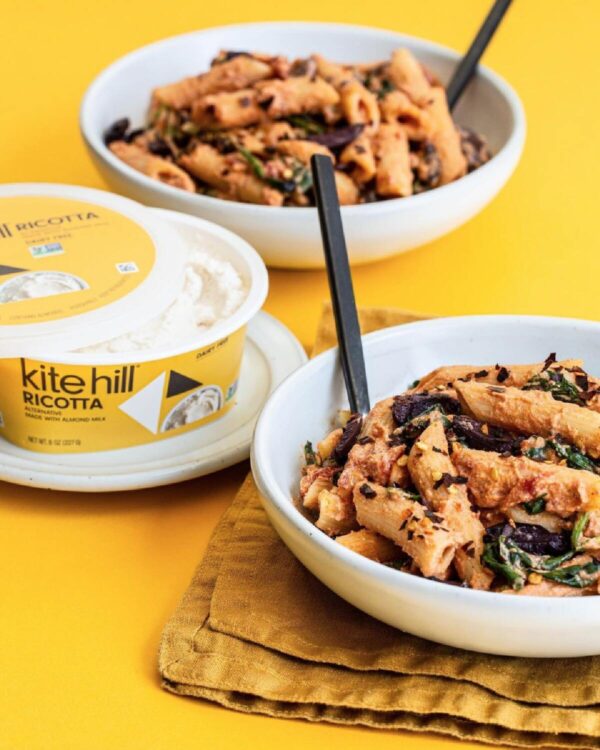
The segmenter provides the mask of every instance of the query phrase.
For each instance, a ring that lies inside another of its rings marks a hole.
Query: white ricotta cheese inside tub
[[[80,349],[81,352],[127,352],[169,347],[188,340],[209,329],[216,323],[231,316],[241,305],[247,295],[248,291],[241,276],[230,262],[220,258],[208,249],[191,249],[185,270],[183,286],[175,300],[164,312],[132,331],[107,341]],[[189,244],[202,245],[202,236],[185,232]]]

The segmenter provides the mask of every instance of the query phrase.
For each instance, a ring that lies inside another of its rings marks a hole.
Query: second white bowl
[[[252,467],[268,516],[279,535],[298,559],[329,588],[358,608],[391,625],[424,638],[464,649],[511,656],[548,657],[586,656],[600,654],[600,599],[596,596],[568,599],[519,596],[465,589],[397,571],[363,557],[343,547],[317,529],[293,502],[298,495],[302,447],[307,440],[319,441],[329,430],[337,410],[347,404],[336,350],[328,351],[312,360],[289,377],[269,399],[257,424],[252,451]],[[573,320],[516,316],[485,316],[444,319],[408,324],[363,337],[372,402],[406,389],[410,382],[442,364],[475,364],[543,361],[551,348],[562,358],[583,358],[589,373],[600,374],[600,323]]]
[[[369,62],[387,58],[397,47],[407,47],[445,83],[455,68],[459,54],[430,41],[374,28],[336,24],[284,22],[247,24],[207,29],[162,40],[126,55],[104,70],[89,87],[83,100],[80,115],[81,130],[93,161],[112,189],[147,204],[193,214],[222,225],[239,234],[259,250],[267,264],[276,267],[315,268],[324,266],[317,214],[314,208],[273,207],[236,203],[182,191],[146,177],[120,161],[103,143],[103,133],[113,121],[127,116],[136,127],[143,124],[153,88],[208,69],[211,59],[222,49],[244,49],[291,56],[305,56],[315,51],[338,62]],[[491,201],[512,174],[522,153],[525,135],[525,119],[521,103],[512,88],[499,76],[482,66],[455,111],[456,121],[486,136],[495,155],[486,165],[454,183],[411,197],[342,208],[342,213],[352,263],[365,263],[423,245],[461,226]]]

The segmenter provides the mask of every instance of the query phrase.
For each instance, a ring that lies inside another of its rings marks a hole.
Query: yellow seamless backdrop
[[[232,497],[246,470],[245,466],[172,488],[109,496],[65,495],[0,484],[0,544],[1,726],[0,746],[18,750],[192,749],[289,748],[321,747],[426,750],[456,745],[444,739],[295,723],[234,714],[213,706],[176,698],[159,690],[155,664],[159,632],[184,589],[218,518]],[[528,138],[521,166],[497,200],[468,225],[423,249],[355,271],[357,298],[362,305],[396,305],[432,314],[519,312],[594,318],[600,317],[597,183],[600,143],[594,132],[600,115],[596,63],[600,5],[595,0],[516,0],[485,61],[512,83],[523,99],[528,119]],[[104,187],[83,150],[77,123],[79,101],[89,81],[117,56],[158,38],[206,26],[245,21],[289,19],[340,21],[380,26],[430,38],[461,50],[466,47],[489,4],[480,0],[420,0],[366,5],[339,0],[307,0],[298,6],[266,0],[254,5],[237,0],[215,4],[184,0],[166,5],[150,1],[3,0],[0,39],[2,81],[0,181],[52,181]],[[267,310],[287,323],[306,345],[312,340],[321,303],[327,293],[324,272],[273,272]]]

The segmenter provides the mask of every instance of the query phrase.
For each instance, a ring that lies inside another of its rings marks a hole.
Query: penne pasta
[[[364,124],[368,132],[375,132],[379,126],[381,116],[379,106],[376,97],[369,91],[358,80],[354,79],[341,86],[339,90],[341,110],[347,122],[351,124]]]
[[[192,106],[191,115],[193,121],[200,126],[209,129],[217,128],[223,129],[244,127],[258,123],[264,119],[264,113],[258,103],[257,93],[252,89],[245,89],[232,93],[227,92],[207,95],[195,100]]]
[[[180,157],[180,162],[185,169],[200,180],[221,190],[235,200],[242,200],[246,202],[271,205],[281,205],[283,200],[280,192],[269,187],[258,178],[248,172],[245,165],[239,161],[229,160],[226,156],[222,156],[217,150],[205,144],[197,144],[193,151]]]
[[[381,116],[384,121],[390,123],[398,123],[402,125],[410,139],[419,141],[431,137],[433,132],[433,121],[428,112],[414,103],[406,93],[400,90],[396,90],[387,94],[381,101]]]
[[[134,144],[128,144],[123,141],[116,141],[110,145],[110,150],[121,160],[138,171],[165,184],[191,192],[195,192],[195,185],[189,174],[168,160],[154,155]]]
[[[408,140],[405,130],[399,124],[382,123],[374,139],[377,162],[376,179],[376,188],[379,195],[391,197],[405,197],[411,195],[413,190],[413,175],[410,164]]]
[[[426,105],[430,102],[432,88],[424,71],[423,68],[411,52],[405,49],[400,49],[393,52],[389,68],[389,77],[398,89],[403,91],[417,104],[422,107]]]
[[[348,205],[353,205],[359,202],[359,192],[356,183],[347,175],[336,170],[335,177],[336,187],[339,201],[341,206]]]
[[[371,138],[367,134],[362,134],[346,147],[345,147],[340,156],[340,163],[353,166],[350,175],[355,182],[362,184],[370,182],[376,176],[376,163],[373,151]]]
[[[455,543],[451,532],[435,521],[428,517],[426,508],[397,489],[390,490],[372,483],[365,482],[354,489],[354,504],[356,508],[356,517],[359,524],[390,539],[412,558],[424,576],[444,579],[453,560],[455,549]]]
[[[330,490],[324,489],[319,493],[318,500],[319,515],[315,525],[325,533],[331,536],[336,536],[346,534],[356,528],[356,514],[354,506],[351,502],[342,498],[335,490]]]
[[[300,488],[302,503],[304,507],[310,510],[319,510],[319,505],[318,496],[323,489],[329,490],[333,490],[333,470],[329,467],[323,467],[314,465],[309,467],[306,473],[302,478]]]
[[[153,99],[155,103],[176,109],[189,108],[198,98],[211,94],[222,92],[234,92],[247,88],[258,81],[267,78],[272,75],[272,67],[264,62],[247,55],[239,55],[230,60],[214,65],[209,71],[201,75],[186,78],[178,82],[157,88],[153,91]]]
[[[339,91],[344,85],[355,79],[351,68],[333,62],[315,53],[311,58],[314,62],[316,66],[316,70],[319,76],[328,83]]]
[[[281,140],[276,145],[276,149],[281,153],[289,155],[294,157],[306,165],[310,165],[310,160],[313,154],[321,154],[329,157],[334,160],[333,153],[326,147],[308,140]]]
[[[390,562],[398,559],[401,552],[400,548],[390,540],[368,529],[362,529],[358,531],[353,531],[341,536],[336,537],[336,541],[345,547],[369,559],[382,563]]]
[[[521,388],[535,375],[544,369],[545,363],[535,363],[522,365],[465,365],[445,366],[436,369],[421,378],[413,390],[430,390],[439,386],[450,386],[457,380],[468,380]],[[583,365],[581,360],[565,360],[556,363],[556,366],[567,368]]]
[[[534,390],[525,391],[512,387],[492,386],[481,383],[455,381],[454,386],[466,410],[480,420],[494,425],[527,433],[548,437],[559,435],[583,450],[594,458],[600,457],[600,414],[589,409],[573,404],[555,400],[549,392]]]
[[[541,463],[526,457],[502,456],[493,452],[470,449],[455,443],[452,455],[452,461],[458,472],[468,477],[468,493],[480,508],[498,508],[504,511],[512,506],[543,498],[546,511],[562,517],[568,517],[583,510],[600,510],[600,477],[591,473],[553,464]]]
[[[448,108],[445,91],[440,87],[431,87],[430,99],[427,105],[427,111],[432,122],[430,138],[438,153],[441,164],[441,185],[447,184],[465,175],[467,170],[467,161],[462,151],[460,135],[453,121]]]
[[[455,561],[462,579],[467,580],[473,588],[489,588],[493,577],[481,567],[480,558],[483,551],[484,528],[478,517],[471,509],[465,485],[466,477],[459,477],[449,455],[449,448],[442,421],[438,417],[430,423],[411,450],[408,461],[408,470],[419,493],[433,511],[440,516],[444,526],[452,531],[458,549]]]
[[[268,116],[275,118],[320,111],[325,107],[337,104],[340,100],[339,94],[329,83],[318,77],[313,80],[307,76],[301,76],[280,80],[273,79],[259,82],[256,86],[258,101]]]

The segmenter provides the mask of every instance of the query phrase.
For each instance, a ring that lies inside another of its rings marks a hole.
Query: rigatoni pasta
[[[296,60],[256,53],[221,51],[206,72],[155,88],[152,95],[148,121],[143,128],[131,130],[127,118],[116,121],[105,133],[105,143],[119,159],[151,178],[182,189],[222,199],[276,206],[304,206],[315,205],[309,159],[312,153],[326,153],[335,163],[337,188],[341,203],[348,205],[409,196],[444,185],[483,165],[491,156],[483,137],[455,124],[448,109],[445,92],[437,79],[408,50],[398,49],[388,61],[372,64],[339,64],[317,54]],[[219,156],[236,166],[223,165],[217,176],[213,170]]]
[[[365,417],[355,415],[324,438],[315,449],[307,442],[299,494],[305,513],[324,531],[350,550],[388,566],[417,575],[480,590],[543,596],[597,595],[600,589],[600,460],[598,436],[599,414],[595,409],[600,393],[600,381],[587,375],[579,359],[559,361],[552,354],[543,362],[528,365],[450,366],[435,369],[401,394],[378,402]]]

